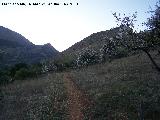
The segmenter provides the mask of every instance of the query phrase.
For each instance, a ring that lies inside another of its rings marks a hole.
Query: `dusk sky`
[[[33,43],[37,45],[49,43],[58,50],[62,51],[66,49],[75,43],[90,35],[90,34],[111,29],[111,28],[116,27],[116,23],[114,18],[112,14],[113,12],[131,14],[137,11],[138,13],[137,19],[139,24],[146,21],[149,16],[146,12],[150,10],[151,6],[154,10],[154,6],[158,0],[0,0],[0,14],[1,16],[0,21],[0,25],[8,28],[21,34]],[[17,2],[19,3],[24,2],[27,6],[9,5],[5,6],[1,3],[7,3],[11,2],[12,3]],[[29,6],[28,3],[33,3],[35,2],[45,3],[45,5],[32,6],[34,5]],[[46,5],[49,3],[59,3],[61,4],[56,6],[54,5]],[[72,3],[72,5],[65,6],[63,3]]]

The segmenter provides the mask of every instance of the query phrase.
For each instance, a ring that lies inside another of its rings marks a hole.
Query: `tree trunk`
[[[152,63],[155,67],[158,72],[160,72],[160,68],[153,58],[152,57],[150,53],[146,50],[142,49],[148,56],[150,59]]]

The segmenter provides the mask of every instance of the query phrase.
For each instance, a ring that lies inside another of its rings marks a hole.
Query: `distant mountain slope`
[[[15,31],[10,30],[7,28],[0,26],[0,67],[6,65],[11,65],[22,62],[29,63],[34,63],[39,62],[42,60],[46,59],[50,59],[56,57],[59,53],[52,45],[48,43],[49,44],[41,45],[35,45],[28,40],[24,37],[18,33],[14,32]]]
[[[9,42],[13,44],[13,45],[22,46],[33,45],[31,42],[24,37],[18,33],[11,30],[2,26],[0,26],[0,44],[1,46],[5,44],[6,43],[7,44]]]
[[[63,52],[64,53],[69,52],[73,53],[71,52],[79,51],[85,48],[96,48],[101,46],[101,44],[105,42],[106,36],[108,36],[109,31],[102,31],[100,32],[94,33],[87,37],[82,40],[83,41],[78,42]]]
[[[66,56],[71,55],[69,56],[75,57],[76,55],[77,54],[84,49],[88,48],[90,49],[94,49],[95,51],[99,51],[106,42],[111,38],[113,38],[118,34],[119,28],[114,28],[114,29],[103,31],[91,34],[91,35],[85,38],[79,42],[76,43],[69,48],[62,52],[61,55],[62,56]]]

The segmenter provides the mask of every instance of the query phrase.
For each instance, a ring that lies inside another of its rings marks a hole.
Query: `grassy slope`
[[[159,95],[160,87],[160,74],[155,70],[147,56],[144,53],[139,55],[133,56],[125,58],[118,59],[111,62],[112,63],[107,63],[99,65],[95,65],[87,68],[88,69],[83,69],[75,71],[72,71],[72,73],[75,77],[76,82],[82,89],[86,90],[95,102],[93,114],[94,114],[94,119],[120,119],[120,118],[124,119],[128,118],[133,120],[138,119],[138,115],[140,111],[139,106],[140,103],[144,103],[143,115],[147,118],[156,119],[156,117],[160,117],[153,113],[154,110],[160,113]],[[155,53],[152,53],[154,57],[160,66],[160,57],[155,55]]]
[[[4,97],[0,103],[0,109],[1,107],[0,115],[0,119],[3,120],[28,120],[35,119],[42,120],[61,119],[61,120],[65,119],[66,113],[66,108],[64,104],[66,104],[66,93],[65,93],[62,79],[62,75],[60,74],[53,73],[42,77],[37,79],[28,80],[22,81],[15,81],[14,83],[7,86],[1,89],[4,95]]]
[[[132,119],[134,120],[138,118],[139,103],[143,102],[145,107],[144,112],[145,117],[155,109],[158,111],[160,105],[158,100],[159,96],[158,94],[160,90],[160,76],[158,72],[153,68],[149,60],[145,54],[142,54],[134,56],[128,57],[115,60],[110,63],[107,62],[103,64],[91,66],[87,68],[83,68],[79,70],[71,70],[70,72],[74,77],[76,83],[80,88],[88,93],[91,97],[95,104],[92,109],[92,112],[95,120],[111,119],[115,118],[118,119],[123,118],[123,120],[126,118]],[[57,120],[66,119],[67,111],[66,92],[62,82],[63,73],[53,73],[38,79],[22,81],[17,81],[7,86],[2,88],[5,97],[1,102],[0,106],[2,110],[0,113],[0,119],[11,119],[13,120],[19,118],[27,120],[30,119],[52,119]],[[154,56],[155,60],[160,63],[160,56]]]
[[[79,55],[79,53],[86,49],[91,49],[96,51],[99,52],[99,50],[104,46],[102,45],[106,44],[109,39],[115,37],[117,35],[118,29],[119,28],[114,28],[114,29],[103,31],[91,34],[91,35],[85,38],[79,42],[76,43],[67,49],[60,53],[59,57],[58,58],[59,61],[64,61],[66,59],[73,60],[77,58],[77,55]]]

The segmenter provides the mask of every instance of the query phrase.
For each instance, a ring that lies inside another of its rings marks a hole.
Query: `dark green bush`
[[[0,85],[2,85],[7,84],[10,80],[10,78],[7,71],[3,70],[0,70]]]
[[[28,65],[24,63],[17,63],[19,64],[15,64],[12,68],[11,66],[10,72],[10,76],[13,77],[15,76],[16,72],[22,68],[28,68]]]
[[[1,77],[0,75],[0,85],[4,85],[8,83],[9,83],[10,79],[10,77],[6,75],[2,75]]]
[[[25,68],[22,68],[17,71],[16,72],[14,78],[17,79],[26,79],[27,78],[36,76],[36,75],[35,71]]]
[[[15,79],[22,79],[27,77],[28,71],[26,68],[21,68],[20,70],[16,71],[14,78],[15,76]]]

